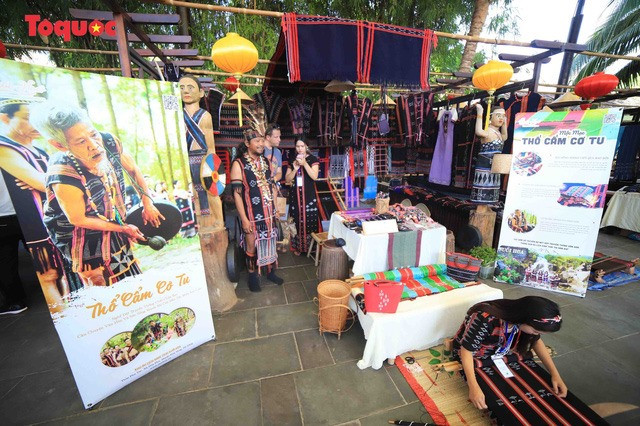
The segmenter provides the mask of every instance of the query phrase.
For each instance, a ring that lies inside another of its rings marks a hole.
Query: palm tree
[[[604,11],[611,10],[610,15],[602,26],[595,31],[587,42],[587,50],[622,55],[631,55],[637,52],[640,41],[640,0],[611,0]],[[577,54],[572,67],[574,72],[578,72],[575,83],[584,77],[603,70],[614,62],[613,58],[594,57]],[[637,83],[640,72],[640,61],[629,61],[629,63],[616,73],[621,86],[629,87]]]

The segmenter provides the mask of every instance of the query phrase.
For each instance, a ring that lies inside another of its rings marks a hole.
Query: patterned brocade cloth
[[[363,275],[365,280],[387,280],[401,282],[405,285],[402,294],[402,299],[414,299],[418,297],[430,295],[465,287],[465,285],[451,278],[446,275],[446,265],[442,264],[431,265],[408,268],[401,268],[384,272],[368,273]]]

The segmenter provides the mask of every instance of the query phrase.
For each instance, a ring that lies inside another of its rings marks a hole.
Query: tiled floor
[[[359,370],[356,365],[365,343],[362,331],[357,324],[339,340],[332,334],[319,335],[317,328],[315,267],[305,258],[297,258],[287,254],[280,258],[280,273],[287,281],[282,287],[264,282],[262,293],[253,294],[240,284],[236,294],[242,299],[230,312],[213,317],[218,339],[194,350],[142,378],[106,399],[90,411],[84,411],[64,354],[25,255],[23,275],[30,291],[29,311],[17,316],[0,318],[0,424],[52,423],[57,424],[124,424],[128,426],[152,424],[287,425],[385,425],[389,419],[431,420],[395,366],[388,366],[379,370]],[[555,361],[569,388],[588,403],[618,403],[625,411],[606,418],[613,424],[640,424],[640,282],[601,292],[589,292],[585,299],[505,285],[490,283],[503,289],[507,299],[539,293],[561,304],[564,320],[563,329],[555,335],[546,336],[544,340],[558,351]],[[616,236],[600,234],[598,250],[625,258],[640,257],[640,243]]]

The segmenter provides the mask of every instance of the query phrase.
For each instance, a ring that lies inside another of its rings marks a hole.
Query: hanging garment
[[[292,128],[293,135],[298,136],[302,135],[303,136],[308,137],[310,133],[310,125],[315,103],[312,97],[305,96],[300,99],[292,97],[287,100]]]
[[[267,120],[267,123],[271,124],[276,123],[280,115],[281,110],[285,103],[285,99],[283,99],[280,95],[269,90],[265,90],[255,94],[253,97],[256,103],[263,106]]]
[[[359,98],[354,90],[351,95],[345,98],[345,112],[348,119],[350,130],[350,142],[351,146],[362,148],[365,144],[367,133],[370,123],[372,107],[372,101],[368,98]]]
[[[367,131],[366,142],[372,144],[388,144],[390,145],[398,142],[398,122],[396,112],[396,108],[393,106],[384,106],[380,104],[372,106],[370,123]],[[389,127],[389,132],[384,135],[380,134],[379,121],[382,114],[387,115]]]
[[[233,103],[222,103],[220,111],[220,134],[216,139],[216,146],[237,147],[239,144],[244,142],[244,130],[251,129],[248,120],[244,119],[242,128],[239,123],[237,104]]]
[[[214,88],[210,88],[205,99],[206,108],[212,116],[212,121],[214,132],[220,132],[220,123],[221,109],[226,95],[222,92]]]
[[[448,186],[451,182],[451,174],[453,150],[454,122],[457,118],[457,113],[455,109],[452,111],[445,111],[440,118],[439,123],[439,130],[438,137],[429,173],[429,182]]]
[[[538,112],[545,104],[546,100],[540,95],[534,92],[530,92],[523,96],[513,93],[511,95],[508,99],[499,101],[497,105],[498,105],[505,109],[505,113],[507,121],[507,138],[504,142],[503,152],[507,153],[512,153],[512,146],[514,133],[515,117],[517,113],[526,112]]]
[[[459,112],[459,116],[454,128],[454,144],[453,165],[452,169],[453,177],[453,184],[455,187],[472,189],[474,172],[473,168],[474,160],[477,156],[481,145],[480,138],[475,135],[475,127],[477,116],[477,111],[475,105],[464,107]]]
[[[396,145],[391,147],[391,174],[405,174],[405,168],[407,156],[406,151],[406,147],[400,145]]]
[[[343,111],[344,105],[342,97],[331,94],[324,97],[318,97],[317,102],[318,134],[318,142],[322,145],[327,146],[340,144],[341,138],[340,134],[342,122]]]
[[[501,181],[501,174],[491,173],[492,160],[494,155],[502,152],[503,147],[503,143],[499,137],[491,142],[482,143],[478,156],[476,160],[474,178],[471,196],[471,201],[478,203],[494,203],[498,201]],[[494,132],[499,136],[497,131]]]
[[[425,109],[424,94],[419,94],[413,94],[406,96],[402,96],[398,98],[398,103],[400,111],[399,116],[402,122],[403,138],[406,145],[414,147],[423,144],[424,130],[423,125],[425,116],[424,107]]]
[[[638,155],[640,152],[640,125],[632,125],[628,126],[621,126],[619,136],[619,146],[617,152],[614,172],[613,176],[615,180],[622,181],[635,181],[637,172],[636,165],[638,161]]]

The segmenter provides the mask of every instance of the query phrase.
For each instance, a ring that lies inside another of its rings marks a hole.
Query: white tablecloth
[[[601,223],[601,227],[612,226],[637,232],[640,232],[640,193],[634,192],[625,193],[620,190],[613,195],[608,204],[607,210],[604,215]]]
[[[365,236],[345,227],[343,223],[344,219],[339,215],[335,213],[331,216],[328,238],[343,238],[347,244],[343,248],[347,254],[354,262],[353,275],[361,275],[365,273],[385,271],[389,270],[387,258],[388,240],[388,234],[369,235]],[[423,231],[419,264],[426,265],[446,262],[446,228],[439,224],[435,227]]]
[[[418,297],[414,300],[401,301],[395,314],[377,313],[370,313],[364,314],[358,309],[358,317],[367,341],[362,358],[357,364],[360,369],[371,367],[375,369],[381,368],[385,360],[409,351],[426,349],[440,343],[446,338],[453,337],[462,323],[468,308],[478,302],[503,298],[503,294],[501,290],[490,287],[484,284],[480,284],[429,296]],[[350,297],[350,305],[355,311],[356,307],[354,300]]]

